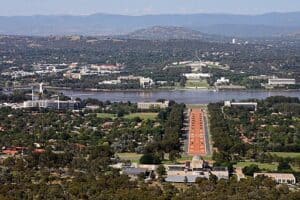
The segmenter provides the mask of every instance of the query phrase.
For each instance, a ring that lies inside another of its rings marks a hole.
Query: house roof
[[[135,168],[131,167],[129,168],[124,168],[123,171],[125,174],[130,175],[139,175],[139,174],[147,172],[147,169],[139,168]]]
[[[185,182],[185,178],[188,183],[195,183],[197,178],[209,178],[204,175],[203,176],[199,175],[189,175],[183,176],[185,175],[179,176],[181,175],[172,175],[170,176],[166,176],[168,177],[164,180],[167,182],[179,183],[183,183]]]
[[[289,173],[254,173],[254,177],[261,176],[265,176],[275,179],[295,179],[295,176],[293,174]]]

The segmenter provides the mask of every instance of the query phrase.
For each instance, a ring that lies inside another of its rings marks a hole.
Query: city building
[[[131,180],[135,180],[137,179],[139,175],[143,174],[145,175],[150,173],[146,170],[148,169],[141,168],[127,167],[125,168],[121,171],[121,174],[125,174],[129,176]]]
[[[220,77],[222,78],[218,79],[217,80],[215,83],[215,85],[220,85],[229,84],[230,82],[230,80],[225,78],[226,77]]]
[[[81,73],[71,72],[72,71],[68,71],[62,75],[65,76],[63,77],[70,79],[79,79],[80,80],[82,76]]]
[[[121,81],[119,80],[107,80],[105,81],[99,82],[99,85],[114,85],[121,84]]]
[[[285,85],[294,85],[296,84],[296,80],[295,79],[281,78],[270,78],[272,79],[268,79],[268,85],[278,86]]]
[[[63,109],[63,110],[67,109],[71,109],[71,110],[76,108],[78,103],[77,101],[70,100],[66,101],[54,100],[30,100],[28,101],[24,101],[23,106],[23,108],[40,108],[57,109]]]
[[[43,87],[43,83],[40,83],[39,86],[39,93],[42,94],[44,93]]]
[[[154,85],[154,81],[151,78],[138,76],[128,75],[130,76],[122,76],[118,77],[118,81],[122,82],[120,83],[131,81],[138,81],[141,87],[144,88],[148,88],[153,86]]]
[[[150,78],[146,78],[142,77],[139,79],[140,85],[142,88],[148,88],[152,87],[154,83],[152,79]]]
[[[17,70],[19,71],[6,72],[2,72],[1,75],[4,76],[8,76],[14,79],[22,77],[28,77],[33,76],[36,74],[33,72],[29,72],[21,70]]]
[[[114,74],[122,72],[120,71],[122,67],[122,66],[118,64],[116,65],[105,64],[101,65],[91,65],[91,69],[96,70],[97,70],[98,74]]]
[[[222,179],[227,179],[225,180],[229,179],[229,171],[227,167],[215,167],[211,170],[211,174],[216,176],[216,178],[217,176],[219,180]]]
[[[138,109],[146,110],[150,109],[157,108],[163,109],[169,107],[169,101],[166,101],[162,102],[138,102],[137,105]]]
[[[271,178],[277,182],[275,183],[281,184],[285,183],[286,184],[294,184],[296,183],[296,179],[294,175],[293,174],[285,173],[254,173],[254,178],[256,178],[258,176],[265,176]]]
[[[121,65],[118,64],[116,65],[107,64],[97,65],[94,64],[90,66],[92,67],[90,68],[95,69],[99,71],[103,70],[108,71],[119,71],[121,69]]]
[[[258,104],[257,102],[237,102],[225,101],[224,104],[225,107],[229,107],[238,106],[250,108],[254,109],[256,112]]]
[[[202,178],[209,179],[211,175],[215,175],[218,179],[218,180],[223,179],[229,179],[229,173],[228,169],[223,167],[221,168],[215,168],[211,169],[211,167],[209,167],[208,163],[203,160],[199,155],[195,155],[197,156],[194,156],[191,162],[186,162],[185,164],[169,165],[165,165],[166,170],[167,172],[167,176],[165,180],[166,182],[177,183],[195,183],[197,178]]]
[[[192,80],[199,79],[203,79],[210,78],[211,76],[211,74],[207,73],[186,73],[182,75],[185,77],[187,78],[185,79]]]
[[[259,75],[257,76],[249,76],[249,79],[252,80],[264,80],[275,79],[278,77],[274,76],[263,75]]]
[[[236,39],[234,37],[232,40],[232,44],[236,44]]]

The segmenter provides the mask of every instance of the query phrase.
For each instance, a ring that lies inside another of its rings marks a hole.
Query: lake
[[[190,104],[205,104],[222,101],[235,99],[236,100],[243,100],[252,98],[259,99],[263,99],[272,96],[279,96],[279,95],[292,97],[296,97],[300,98],[300,91],[292,90],[294,91],[282,91],[252,90],[242,90],[222,91],[200,90],[185,90],[163,91],[121,91],[89,92],[81,91],[65,90],[61,90],[64,94],[73,98],[73,99],[78,98],[85,99],[90,98],[94,98],[99,100],[104,101],[108,100],[112,102],[121,102],[119,101],[128,102],[126,101],[135,102],[142,102],[155,101],[159,99],[175,100],[176,102]]]

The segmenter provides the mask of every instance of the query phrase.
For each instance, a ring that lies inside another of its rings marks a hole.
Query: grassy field
[[[149,120],[153,120],[157,117],[157,113],[130,113],[132,114],[125,115],[124,118],[131,119],[136,118],[134,117],[139,117],[144,120],[151,119]],[[113,119],[117,117],[116,114],[104,113],[98,113],[97,116],[99,118],[111,118]]]
[[[185,86],[191,88],[205,88],[209,87],[209,86],[206,80],[201,80],[203,81],[199,80],[200,81],[196,80],[188,80],[187,79],[186,84]]]
[[[252,162],[246,161],[248,162],[238,162],[235,166],[235,167],[239,167],[244,168],[246,166],[250,166],[248,165],[254,164],[258,165],[259,168],[262,169],[276,171],[277,169],[278,164],[276,163],[266,163]]]
[[[98,113],[97,116],[99,118],[114,118],[117,116],[115,114],[105,113]]]
[[[291,158],[300,157],[300,153],[298,152],[270,152],[270,154],[279,156],[280,157],[286,158],[289,157]]]
[[[132,162],[136,162],[138,163],[142,155],[143,154],[131,153],[117,153],[117,154],[121,159],[126,160],[130,160]]]
[[[138,117],[144,120],[151,119],[149,120],[153,120],[157,117],[157,113],[148,113],[144,112],[146,113],[132,113],[128,115],[125,115],[124,118],[131,119]]]

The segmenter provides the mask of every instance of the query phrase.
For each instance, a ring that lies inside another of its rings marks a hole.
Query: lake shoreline
[[[218,90],[211,88],[162,88],[142,89],[106,89],[86,88],[87,89],[78,88],[60,87],[49,87],[45,86],[46,89],[58,91],[60,90],[67,91],[89,92],[136,92],[158,92],[181,91],[211,91],[215,92],[222,91],[261,91],[269,92],[288,91],[299,91],[300,93],[300,89],[222,89]]]

